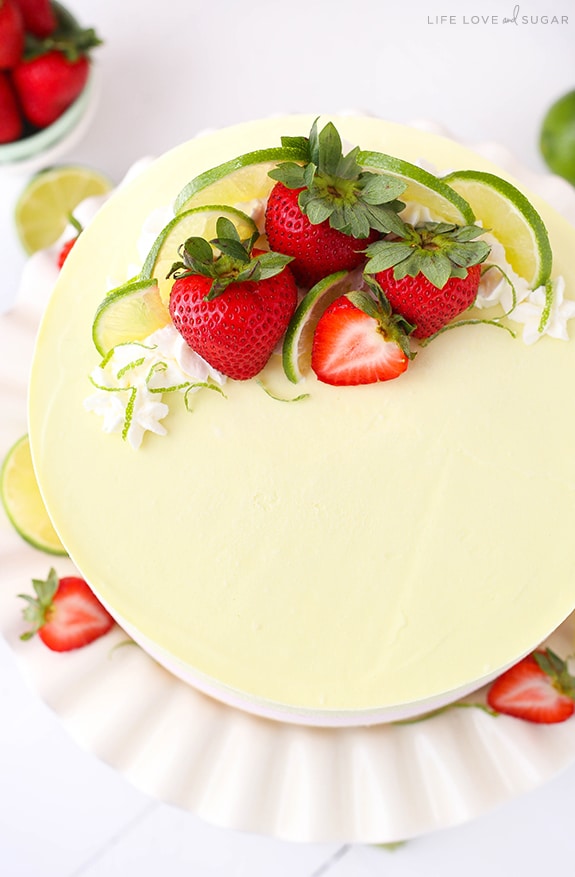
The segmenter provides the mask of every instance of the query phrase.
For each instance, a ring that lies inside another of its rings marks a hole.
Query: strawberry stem
[[[177,249],[182,260],[173,264],[168,276],[173,276],[177,279],[191,275],[198,275],[210,278],[213,282],[204,300],[210,301],[222,294],[231,283],[265,280],[278,274],[292,261],[292,257],[268,251],[253,255],[253,248],[260,232],[254,232],[251,237],[242,241],[234,224],[225,217],[220,217],[216,224],[216,238],[208,241],[200,237],[190,237]],[[220,252],[215,254],[214,249]]]
[[[451,277],[465,278],[469,267],[484,262],[491,250],[487,242],[474,240],[486,231],[481,227],[472,225],[464,226],[441,222],[427,222],[417,226],[404,223],[404,232],[395,238],[377,241],[369,245],[366,250],[368,261],[365,271],[369,274],[375,274],[393,268],[396,281],[409,275],[414,277],[421,273],[438,289],[442,289]]]
[[[57,27],[51,34],[46,37],[39,38],[30,33],[26,34],[24,53],[24,60],[31,60],[52,51],[59,51],[71,62],[75,62],[80,58],[87,55],[91,49],[101,45],[102,41],[98,36],[93,28],[82,28],[70,14],[55,7],[57,19]]]
[[[550,679],[553,686],[558,692],[575,700],[575,678],[570,674],[567,663],[549,648],[542,650],[538,650],[533,653],[533,657],[540,668]]]
[[[355,238],[361,239],[369,237],[371,228],[386,234],[392,232],[402,237],[404,224],[397,214],[405,205],[396,199],[406,189],[406,184],[396,177],[364,171],[357,162],[358,146],[343,156],[341,137],[333,124],[329,122],[318,134],[316,118],[308,138],[282,138],[282,146],[296,146],[307,158],[306,163],[284,162],[268,174],[271,178],[280,182],[289,189],[301,189],[298,198],[299,208],[314,226],[328,220],[331,227]]]
[[[24,594],[17,595],[21,598],[25,600],[27,604],[23,611],[23,618],[32,625],[32,629],[21,635],[21,640],[29,640],[36,632],[42,628],[48,619],[53,600],[59,585],[59,578],[54,568],[51,568],[46,580],[33,579],[32,582],[36,597]]]

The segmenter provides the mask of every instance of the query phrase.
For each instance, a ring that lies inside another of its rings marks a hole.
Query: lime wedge
[[[575,187],[575,90],[572,90],[554,102],[545,115],[541,126],[540,139],[540,148],[543,157],[550,170],[567,180]]]
[[[273,147],[244,154],[204,172],[193,179],[183,188],[175,200],[174,211],[178,214],[193,207],[218,203],[237,205],[257,199],[266,199],[275,183],[267,174],[280,162],[289,161],[304,161],[306,157],[303,152],[293,147]]]
[[[145,261],[140,275],[142,279],[156,278],[162,300],[168,307],[170,291],[175,279],[166,277],[179,257],[178,248],[189,237],[196,236],[211,240],[216,236],[216,224],[219,217],[226,217],[235,225],[242,240],[250,237],[257,229],[255,222],[246,214],[232,207],[211,205],[193,208],[176,216],[161,232],[154,243]]]
[[[298,383],[309,368],[313,335],[318,322],[325,309],[337,298],[352,288],[351,274],[346,271],[340,271],[325,277],[312,287],[301,300],[292,317],[285,334],[282,352],[283,368],[288,379],[293,383]]]
[[[95,346],[103,357],[118,344],[134,341],[141,341],[170,322],[169,311],[161,300],[157,283],[154,279],[132,281],[110,292],[99,305],[93,323],[92,335]]]
[[[15,223],[19,238],[26,252],[31,254],[52,244],[58,239],[64,230],[74,209],[87,197],[104,194],[111,190],[113,184],[109,179],[99,172],[87,167],[74,165],[66,165],[54,167],[39,173],[31,179],[22,192],[15,206]]]
[[[504,247],[507,260],[515,272],[534,289],[546,283],[550,276],[552,265],[552,252],[547,231],[542,219],[527,197],[510,183],[493,174],[471,170],[461,170],[447,175],[444,179],[471,204],[476,215]]]
[[[33,467],[28,436],[26,435],[18,440],[9,451],[0,470],[0,495],[9,520],[22,538],[36,548],[51,554],[65,555],[66,552],[52,525],[40,493]]]
[[[398,177],[406,183],[407,187],[400,197],[401,201],[418,203],[426,207],[436,216],[446,221],[461,225],[472,224],[475,219],[472,208],[463,197],[451,188],[445,181],[409,162],[383,153],[368,151],[359,151],[357,158],[358,163],[368,171],[384,173]]]

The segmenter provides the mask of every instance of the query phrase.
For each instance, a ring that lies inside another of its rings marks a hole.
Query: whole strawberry
[[[81,93],[87,81],[90,66],[86,57],[79,58],[75,61],[70,61],[60,51],[52,51],[30,60],[21,62],[13,71],[13,79],[24,114],[30,123],[39,128],[44,128],[56,121]]]
[[[24,20],[26,31],[35,36],[41,38],[47,37],[56,30],[58,23],[53,4],[48,0],[14,0],[20,9]]]
[[[372,232],[365,238],[355,238],[331,227],[328,220],[314,226],[298,205],[299,195],[305,190],[301,189],[290,189],[278,182],[269,196],[266,211],[266,231],[270,245],[275,251],[282,252],[293,256],[292,272],[301,286],[310,287],[324,277],[341,270],[353,270],[365,261],[364,251],[367,245],[378,237],[377,232]]]
[[[477,226],[460,226],[444,223],[429,222],[417,227],[406,225],[402,237],[375,242],[366,249],[369,260],[365,270],[367,274],[372,275],[383,290],[393,310],[401,315],[414,327],[413,336],[419,339],[426,339],[442,329],[475,302],[481,275],[481,264],[490,252],[490,247],[484,242],[475,239],[485,231]]]
[[[20,595],[28,604],[24,610],[24,618],[32,625],[32,629],[21,636],[22,640],[27,640],[37,633],[46,646],[54,651],[67,651],[83,647],[108,632],[114,624],[114,620],[97,598],[84,580],[75,576],[70,576],[59,579],[54,569],[51,569],[46,580],[33,580],[33,586],[36,596]]]
[[[14,0],[0,0],[0,70],[9,70],[16,66],[23,54],[25,36],[23,19],[20,9]]]
[[[358,148],[343,156],[341,137],[332,123],[328,123],[319,134],[315,122],[308,138],[282,138],[283,145],[297,145],[309,159],[303,166],[292,162],[281,163],[269,176],[278,181],[270,193],[266,210],[265,229],[271,249],[294,257],[291,268],[300,286],[310,287],[325,276],[340,270],[352,270],[365,262],[364,249],[383,233],[395,232],[401,234],[403,225],[396,213],[404,206],[395,199],[405,188],[405,184],[396,178],[362,171],[356,160]]]
[[[172,270],[176,279],[170,295],[169,309],[174,324],[188,345],[216,369],[231,378],[241,380],[252,378],[263,369],[285,331],[297,303],[297,286],[288,265],[290,258],[279,254],[253,251],[257,233],[249,240],[241,241],[233,223],[221,217],[217,224],[217,238],[210,242],[200,238],[189,238],[181,249],[183,261],[175,264]],[[213,247],[220,253],[216,256]]]
[[[31,42],[32,47],[25,57],[12,71],[12,77],[22,110],[29,123],[39,128],[44,128],[56,121],[81,93],[87,83],[90,67],[89,50],[101,43],[92,29],[75,29],[63,33],[57,32],[51,37],[41,41]]]
[[[16,97],[12,84],[7,74],[0,70],[0,143],[9,143],[18,139],[22,134],[23,128],[23,124]]]

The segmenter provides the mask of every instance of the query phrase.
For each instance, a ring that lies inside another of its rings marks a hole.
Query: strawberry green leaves
[[[179,278],[192,274],[196,274],[212,279],[212,284],[206,300],[212,300],[219,295],[232,283],[264,280],[279,274],[292,259],[292,257],[268,251],[253,255],[253,247],[260,234],[256,231],[248,238],[242,241],[235,226],[227,217],[220,217],[216,224],[216,237],[209,242],[202,237],[189,237],[179,249],[181,260],[173,265],[169,274]],[[219,252],[215,253],[214,248]]]
[[[316,226],[328,220],[332,228],[356,238],[368,238],[371,229],[384,233],[403,235],[403,223],[397,214],[404,206],[397,198],[406,189],[406,184],[397,177],[363,171],[357,161],[358,147],[343,156],[341,137],[333,124],[329,123],[318,133],[316,120],[312,127],[309,138],[282,138],[282,146],[295,146],[307,155],[307,162],[303,165],[290,162],[283,163],[269,173],[270,177],[290,189],[301,189],[298,200],[301,211]]]
[[[400,280],[407,276],[415,277],[422,273],[436,288],[442,289],[451,277],[465,278],[470,267],[483,262],[490,252],[489,244],[475,239],[486,230],[476,225],[461,226],[447,223],[427,222],[417,228],[406,224],[400,240],[382,240],[369,245],[366,251],[369,259],[366,269],[367,274],[375,274],[393,268],[395,280]]]
[[[23,609],[23,619],[32,625],[32,629],[21,635],[21,640],[26,640],[31,639],[36,632],[44,625],[47,619],[48,612],[51,606],[59,584],[59,580],[55,570],[51,568],[46,580],[36,579],[31,580],[36,597],[25,594],[18,595],[27,602],[27,606]]]
[[[409,336],[414,328],[402,315],[393,313],[389,302],[383,291],[376,281],[368,281],[373,295],[363,290],[355,290],[345,294],[353,305],[366,314],[376,320],[385,339],[394,341],[408,359],[413,359],[415,355],[410,349]]]

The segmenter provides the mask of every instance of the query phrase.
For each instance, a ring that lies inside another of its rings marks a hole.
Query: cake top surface
[[[137,246],[147,217],[171,204],[191,177],[239,154],[278,143],[281,135],[306,135],[314,118],[295,116],[241,125],[196,139],[166,154],[110,200],[74,247],[44,317],[31,376],[30,433],[38,479],[52,519],[74,562],[110,609],[153,646],[217,687],[303,711],[368,711],[424,700],[480,681],[535,647],[573,610],[575,554],[571,539],[575,490],[575,413],[569,401],[568,378],[575,365],[574,343],[543,338],[531,347],[488,325],[463,326],[434,339],[399,380],[356,387],[329,387],[309,373],[294,392],[274,355],[262,373],[267,394],[258,381],[226,381],[223,393],[198,392],[190,407],[170,403],[165,437],[148,434],[137,452],[117,435],[104,435],[96,418],[83,409],[98,356],[91,341],[94,314],[106,290],[128,279],[141,258]],[[504,174],[482,158],[444,138],[374,119],[341,117],[334,120],[345,141],[441,169],[471,168]],[[566,289],[575,291],[575,273],[570,259],[575,233],[551,208],[532,197],[551,235],[555,274],[564,276]],[[301,391],[307,398],[285,404]]]

